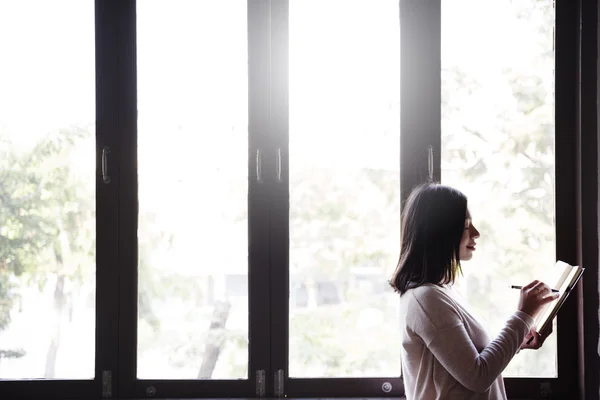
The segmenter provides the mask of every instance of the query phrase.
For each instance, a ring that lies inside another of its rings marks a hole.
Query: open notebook
[[[553,288],[559,290],[560,295],[559,298],[547,304],[535,319],[535,325],[537,330],[540,334],[544,334],[550,327],[554,318],[570,293],[584,272],[584,268],[570,265],[569,264],[559,260],[555,266],[555,281],[545,282]]]

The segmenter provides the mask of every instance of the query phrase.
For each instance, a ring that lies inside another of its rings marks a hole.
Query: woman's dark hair
[[[396,269],[389,283],[399,294],[404,294],[407,290],[428,283],[439,285],[453,283],[458,273],[462,273],[459,256],[460,243],[463,234],[467,208],[467,197],[459,191],[450,187],[435,183],[427,183],[413,189],[405,204],[402,217],[400,258]]]

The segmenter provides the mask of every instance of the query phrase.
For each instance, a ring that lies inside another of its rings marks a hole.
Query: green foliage
[[[10,278],[10,274],[8,268],[6,265],[0,266],[0,330],[4,329],[9,325],[10,321],[10,312],[12,308],[13,303],[15,300],[15,292],[14,284],[11,283]]]
[[[317,279],[345,280],[349,275],[349,269],[353,267],[378,266],[396,257],[387,251],[390,236],[399,231],[399,227],[394,225],[393,216],[398,214],[399,206],[399,172],[369,169],[356,170],[351,172],[333,169],[305,169],[296,171],[290,195],[292,202],[290,213],[292,243],[291,270],[298,269],[306,270]]]
[[[387,293],[378,293],[369,298],[313,308],[293,310],[290,317],[290,375],[301,377],[380,377],[383,370],[391,376],[399,374],[399,348],[389,348],[398,342],[398,332],[392,316],[397,314],[395,299]],[[384,318],[371,323],[362,322],[372,314]]]
[[[80,144],[91,138],[90,133],[85,129],[74,128],[47,135],[30,149],[20,151],[5,138],[1,138],[0,171],[0,263],[0,298],[2,302],[0,309],[0,329],[5,329],[10,321],[10,311],[17,296],[14,283],[18,277],[23,276],[29,281],[43,287],[50,273],[65,274],[75,280],[85,279],[81,265],[94,251],[95,224],[93,224],[95,195],[84,190],[91,185],[82,182],[83,177],[79,176],[69,163],[74,152],[81,148]],[[68,264],[70,269],[65,270],[64,258],[73,255]],[[63,254],[66,249],[69,254]]]

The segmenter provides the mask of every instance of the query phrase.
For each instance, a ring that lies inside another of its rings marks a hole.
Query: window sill
[[[273,397],[269,397],[259,398],[262,400],[283,400],[281,399],[290,400],[406,400],[406,397],[403,396],[399,397],[339,397],[331,398],[333,397],[301,398],[287,397],[281,398]],[[255,397],[251,398],[204,398],[201,397],[197,398],[155,398],[155,400],[257,400],[260,399]],[[119,399],[122,400],[147,400],[151,398],[129,398],[127,399]],[[518,398],[510,397],[509,400],[532,400],[525,398]],[[120,400],[118,399],[112,399],[115,400]]]

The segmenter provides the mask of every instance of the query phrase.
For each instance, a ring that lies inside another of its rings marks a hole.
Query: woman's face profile
[[[471,259],[476,248],[476,240],[480,235],[478,230],[474,226],[472,222],[470,213],[467,208],[464,229],[460,244],[459,253],[459,257],[461,261],[467,261]]]

